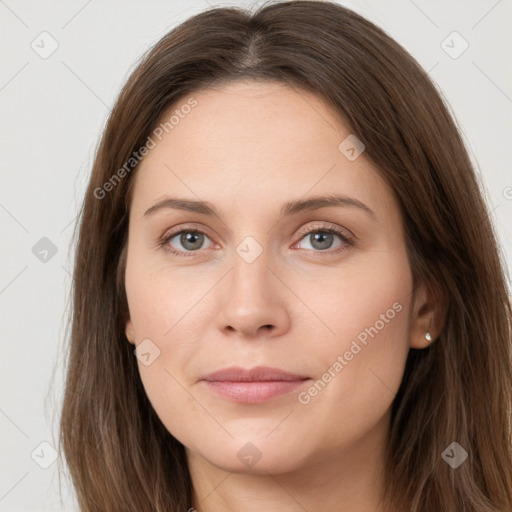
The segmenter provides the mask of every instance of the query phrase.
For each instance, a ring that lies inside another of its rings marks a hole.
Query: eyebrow
[[[342,195],[331,195],[327,196],[319,196],[302,200],[297,200],[284,203],[281,209],[279,218],[305,212],[334,206],[341,207],[353,207],[362,210],[375,219],[376,215],[374,211],[362,202],[357,199]],[[159,211],[167,209],[176,209],[200,214],[208,216],[215,216],[219,217],[219,213],[211,203],[202,201],[170,197],[166,197],[152,206],[145,212],[143,217],[150,216]]]

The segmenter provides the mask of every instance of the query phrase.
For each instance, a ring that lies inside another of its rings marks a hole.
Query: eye
[[[305,248],[317,252],[327,252],[330,254],[340,252],[347,249],[347,246],[353,245],[353,238],[345,231],[335,226],[318,225],[309,228],[306,232],[301,233],[302,237],[300,241],[304,240],[309,243],[309,247]],[[336,237],[338,240],[338,244],[332,249],[334,244],[336,244]],[[297,243],[292,247],[297,249]]]
[[[202,249],[206,240],[211,240],[203,231],[193,228],[195,229],[183,229],[164,237],[161,244],[165,247],[167,251],[174,255],[181,256],[191,256],[194,254],[186,254],[196,252]]]

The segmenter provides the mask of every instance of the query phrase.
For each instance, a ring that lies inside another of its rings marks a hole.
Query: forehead
[[[133,208],[140,209],[167,193],[177,194],[217,202],[244,205],[246,210],[253,212],[272,201],[303,197],[309,192],[313,195],[336,192],[354,194],[369,202],[390,201],[393,193],[363,154],[351,162],[338,148],[351,133],[339,114],[314,93],[280,83],[245,80],[196,91],[176,102],[162,116],[158,125],[164,128],[159,138],[153,137],[156,144],[144,158],[136,174]],[[184,107],[194,103],[194,108]]]

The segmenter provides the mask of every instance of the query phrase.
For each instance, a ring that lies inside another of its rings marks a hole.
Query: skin
[[[393,192],[363,153],[351,162],[337,147],[351,133],[341,118],[316,95],[274,82],[237,81],[193,93],[198,104],[146,156],[137,172],[130,212],[126,286],[130,315],[126,323],[127,340],[137,346],[147,338],[161,353],[147,366],[138,361],[141,378],[152,405],[167,429],[185,446],[194,489],[192,507],[200,511],[268,511],[317,510],[380,511],[384,477],[384,456],[391,404],[400,384],[409,347],[426,347],[425,333],[433,321],[433,302],[423,286],[413,287],[401,212]],[[232,365],[250,368],[259,365],[273,366],[312,378],[297,390],[259,404],[232,403],[210,391],[200,379],[207,374]],[[307,392],[348,349],[357,336],[384,316],[388,320],[357,354],[305,405],[298,400],[298,392]],[[332,194],[345,195],[363,202],[375,215],[353,206],[331,206],[278,218],[284,202]],[[143,213],[167,196],[206,201],[216,208],[219,216],[163,208],[147,216]],[[314,235],[333,224],[354,237],[352,246],[333,234],[332,245],[315,242]],[[177,234],[162,246],[157,241],[183,228],[204,231],[207,235],[185,248]],[[235,249],[250,235],[263,251],[249,264]],[[253,444],[262,457],[251,468],[236,455]],[[402,307],[391,320],[385,314],[395,303]],[[181,257],[170,254],[165,247],[190,255]],[[184,99],[161,118],[167,120]]]

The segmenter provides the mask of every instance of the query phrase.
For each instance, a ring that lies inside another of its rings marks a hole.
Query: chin
[[[278,446],[261,436],[261,440],[254,436],[251,441],[246,438],[241,439],[236,437],[224,443],[218,442],[213,450],[213,445],[194,450],[194,455],[203,458],[213,465],[225,471],[244,474],[279,474],[291,472],[303,466],[306,462],[303,443],[293,442],[288,446],[284,446],[281,441]],[[301,446],[301,450],[297,450],[297,446]]]

